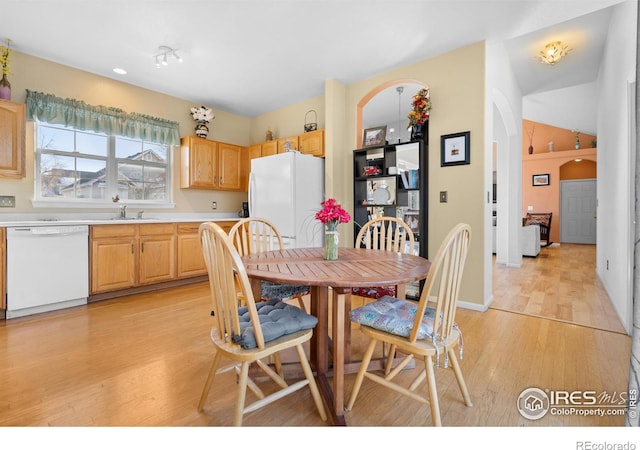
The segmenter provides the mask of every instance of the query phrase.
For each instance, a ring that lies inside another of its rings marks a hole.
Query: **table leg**
[[[328,381],[329,371],[329,361],[328,357],[329,349],[328,294],[328,287],[314,287],[311,288],[311,314],[318,318],[318,322],[311,341],[310,358],[312,365],[316,371],[319,390],[327,407],[332,420],[335,425],[346,425],[343,414],[343,393],[338,397],[336,391]],[[341,398],[340,399],[339,414],[336,406],[337,398]],[[335,384],[336,375],[334,371],[333,375]]]
[[[338,290],[334,290],[332,306],[332,320],[333,362],[333,381],[334,413],[339,416],[344,415],[344,372],[345,350],[345,335],[344,331],[345,323],[345,295]]]

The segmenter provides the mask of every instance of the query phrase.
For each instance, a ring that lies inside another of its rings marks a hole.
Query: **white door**
[[[566,243],[596,244],[596,179],[584,179],[582,180],[566,180],[561,182],[561,217],[560,241]]]

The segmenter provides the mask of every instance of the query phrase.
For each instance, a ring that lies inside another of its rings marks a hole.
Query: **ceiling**
[[[335,79],[347,84],[483,40],[504,42],[522,91],[526,94],[595,81],[605,40],[610,10],[602,10],[624,0],[615,0],[288,0],[3,0],[0,39],[9,38],[17,51],[211,107],[247,117],[253,117],[324,93],[324,80]],[[560,38],[574,48],[567,58],[555,66],[543,66],[532,57],[546,43]],[[183,58],[181,63],[170,57],[168,65],[157,69],[154,58],[160,46],[171,46]],[[397,111],[398,93],[392,88],[394,115]],[[126,69],[126,76],[112,72],[115,67]]]

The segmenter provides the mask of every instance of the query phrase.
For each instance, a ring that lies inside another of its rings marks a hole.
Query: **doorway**
[[[560,216],[562,219],[560,222],[560,242],[565,243],[588,244],[596,244],[596,179],[583,179],[579,180],[565,180],[561,181],[560,192]]]

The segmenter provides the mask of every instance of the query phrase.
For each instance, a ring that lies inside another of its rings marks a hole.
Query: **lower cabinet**
[[[91,265],[90,271],[91,277],[90,282],[91,286],[90,293],[92,294],[134,287],[136,283],[137,237],[137,225],[99,225],[90,227],[91,255],[90,253]]]
[[[163,224],[143,224],[139,225],[139,261],[138,280],[139,284],[149,284],[173,280],[176,276],[176,224],[170,223]]]
[[[91,295],[98,294],[207,275],[198,232],[200,222],[183,223],[95,225],[91,227],[90,237],[91,241]],[[236,221],[222,221],[217,223],[228,233]]]
[[[203,255],[198,232],[199,223],[181,223],[177,225],[177,277],[181,278],[206,275],[207,271]]]

